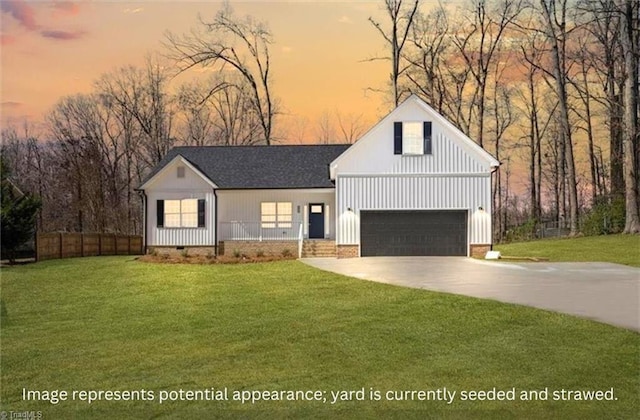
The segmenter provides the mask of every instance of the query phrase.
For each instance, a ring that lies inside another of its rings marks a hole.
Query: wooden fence
[[[137,235],[104,234],[94,233],[38,233],[36,239],[36,260],[41,261],[51,259],[92,256],[111,255],[139,255],[143,253],[142,237]]]

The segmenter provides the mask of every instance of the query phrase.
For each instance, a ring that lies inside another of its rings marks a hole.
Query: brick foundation
[[[471,244],[470,247],[470,256],[474,258],[484,258],[487,252],[491,250],[493,245],[489,244]]]
[[[337,257],[340,258],[350,258],[359,257],[359,246],[357,245],[337,245]]]
[[[221,241],[219,244],[219,255],[233,256],[237,253],[248,256],[256,256],[259,252],[265,256],[281,256],[288,251],[291,256],[298,257],[298,241],[293,240],[285,241],[270,241]]]
[[[187,246],[183,247],[169,246],[148,246],[147,249],[147,254],[168,255],[172,255],[181,256],[185,254],[191,256],[199,255],[206,256],[216,256],[216,250],[214,246]]]

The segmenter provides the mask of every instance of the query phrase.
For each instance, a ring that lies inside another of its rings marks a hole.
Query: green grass
[[[634,418],[640,409],[640,334],[591,321],[525,307],[356,280],[316,270],[296,261],[260,264],[200,266],[192,265],[159,265],[133,261],[131,257],[102,257],[51,261],[2,270],[1,292],[7,315],[2,318],[1,410],[41,410],[45,419],[72,418],[193,418],[201,417],[322,418]],[[443,387],[456,391],[497,389],[502,390],[614,390],[617,401],[582,402],[548,401],[437,401],[385,401],[384,393],[389,390],[431,390]],[[327,393],[328,402],[262,402],[243,405],[236,401],[180,401],[158,404],[160,390],[199,390],[214,387],[235,390],[319,390]],[[21,390],[152,390],[157,400],[132,402],[118,401],[64,401],[57,404],[21,400]],[[367,400],[331,403],[331,391],[364,389]],[[369,400],[370,389],[382,391],[381,401]]]
[[[525,257],[542,257],[547,258],[551,261],[583,261],[610,262],[640,267],[640,235],[610,235],[560,239],[550,239],[498,245],[494,248],[506,256]]]

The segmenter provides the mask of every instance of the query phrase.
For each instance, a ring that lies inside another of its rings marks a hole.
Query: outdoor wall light
[[[353,209],[350,207],[348,207],[347,210],[349,212],[353,212]]]
[[[479,206],[478,209],[478,211],[483,212],[484,212],[484,208],[481,206]]]

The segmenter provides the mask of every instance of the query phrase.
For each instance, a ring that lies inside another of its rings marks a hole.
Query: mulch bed
[[[263,256],[259,257],[255,256],[241,256],[237,257],[231,256],[208,256],[196,255],[192,256],[172,255],[163,255],[144,255],[136,259],[143,262],[177,264],[233,264],[256,263],[290,260],[295,260],[295,256]]]

